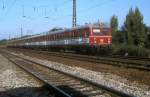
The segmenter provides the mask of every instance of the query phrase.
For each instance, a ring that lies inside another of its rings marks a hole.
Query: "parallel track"
[[[111,65],[124,67],[129,68],[138,69],[143,70],[150,71],[150,62],[149,58],[145,58],[141,59],[133,57],[130,58],[126,57],[127,58],[121,57],[114,57],[116,58],[110,57],[102,57],[92,56],[82,55],[67,53],[52,52],[44,51],[40,51],[30,50],[33,52],[38,53],[45,54],[53,56],[62,57],[64,58],[75,59],[77,60],[90,62],[97,63],[109,64]]]
[[[81,78],[78,78],[74,76],[64,73],[60,71],[55,70],[42,65],[35,62],[30,61],[19,57],[8,53],[3,53],[3,55],[9,59],[11,61],[31,74],[45,83],[51,88],[53,88],[56,95],[53,97],[99,97],[103,95],[107,97],[134,97],[130,95],[129,95],[119,91],[103,86],[89,81]]]
[[[104,57],[115,58],[125,59],[132,60],[139,60],[143,61],[150,62],[150,58],[142,57],[129,56],[123,56],[117,55],[114,55],[110,56],[106,56]]]

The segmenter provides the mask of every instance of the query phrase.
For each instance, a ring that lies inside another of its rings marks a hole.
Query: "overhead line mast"
[[[21,33],[21,39],[23,36],[23,29],[21,24],[21,26],[20,33],[21,31],[20,35]]]
[[[72,23],[72,27],[76,27],[76,21],[77,23],[76,16],[76,0],[73,0],[73,18]]]

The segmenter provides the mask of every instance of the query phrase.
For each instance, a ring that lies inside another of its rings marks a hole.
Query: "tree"
[[[126,17],[126,19],[124,25],[127,37],[126,35],[127,40],[126,38],[128,44],[132,45],[141,46],[139,47],[144,47],[145,45],[146,38],[146,34],[145,27],[143,21],[143,17],[138,8],[135,8],[135,11],[131,8],[129,12]]]
[[[117,33],[118,29],[118,19],[115,15],[113,16],[112,17],[110,21],[110,23],[112,30],[112,37],[113,35],[112,39],[115,44],[118,40],[117,34],[118,32]]]
[[[131,35],[133,31],[132,26],[133,28],[133,23],[134,19],[133,21],[134,14],[133,9],[132,11],[132,7],[126,17],[126,19],[124,25],[124,29],[126,33],[125,32],[126,37],[125,35],[126,41],[126,43],[129,44],[133,44],[133,42],[132,35]]]
[[[117,42],[115,43],[124,43],[124,31],[118,30],[116,36],[117,38]]]
[[[147,33],[146,43],[144,44],[146,44],[146,48],[149,48],[150,50],[150,27],[146,27],[146,29],[145,29]]]

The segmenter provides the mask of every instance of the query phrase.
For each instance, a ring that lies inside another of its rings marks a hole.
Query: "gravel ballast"
[[[99,84],[105,85],[105,86],[113,88],[117,90],[122,91],[126,93],[131,94],[137,97],[150,97],[150,90],[149,86],[145,85],[140,85],[139,83],[135,82],[131,82],[128,80],[119,76],[113,74],[107,73],[96,72],[91,70],[87,70],[83,68],[77,67],[73,67],[59,63],[45,60],[43,60],[31,57],[23,55],[24,54],[21,54],[11,53],[16,55],[19,56],[20,56],[24,58],[38,63],[49,67],[60,71],[74,75],[81,78],[87,79],[93,82],[95,82]]]
[[[19,68],[15,65],[9,61],[4,57],[0,54],[0,97],[50,97],[48,96],[49,92],[46,89],[44,85],[40,82],[31,76],[27,73],[23,71],[23,70]]]

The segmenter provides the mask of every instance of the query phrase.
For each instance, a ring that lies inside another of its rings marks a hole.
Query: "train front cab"
[[[110,46],[112,43],[112,37],[111,32],[111,28],[107,28],[93,27],[92,29],[91,27],[91,32],[89,38],[89,42],[91,46]]]
[[[107,51],[109,50],[112,43],[112,41],[111,28],[107,27],[107,28],[102,27],[98,26],[100,27],[96,26],[98,27],[94,27],[92,28],[91,26],[91,30],[89,38],[90,52],[93,54],[97,55],[101,54],[99,55],[104,55],[110,52]]]

